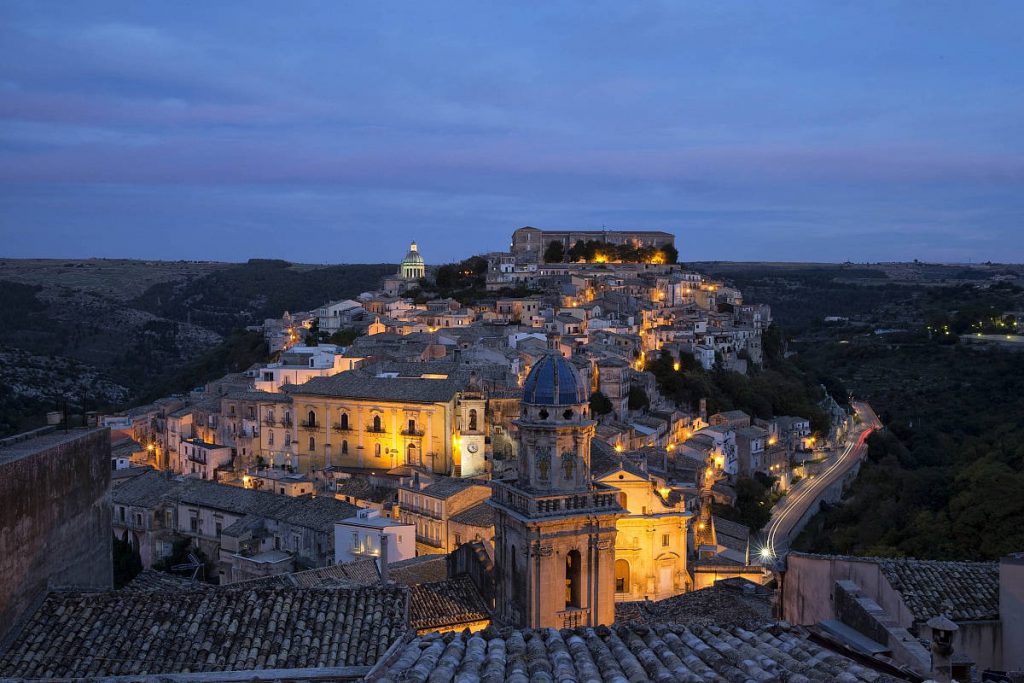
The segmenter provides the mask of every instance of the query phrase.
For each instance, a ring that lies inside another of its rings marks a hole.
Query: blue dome
[[[551,354],[544,357],[534,365],[524,383],[523,394],[523,402],[528,404],[556,406],[567,405],[575,405],[587,402],[588,394],[576,369],[560,355]]]

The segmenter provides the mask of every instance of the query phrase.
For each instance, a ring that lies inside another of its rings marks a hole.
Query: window
[[[629,574],[630,570],[629,563],[625,560],[621,559],[617,559],[614,566],[615,574],[615,593],[625,593],[629,592]]]
[[[268,444],[270,445],[274,445],[274,432],[271,430],[268,434]]]
[[[215,533],[218,538],[221,534],[222,528],[222,523],[218,521],[219,522],[215,522]]]
[[[373,417],[373,431],[377,432],[382,431],[382,423],[381,418],[378,414]]]
[[[469,431],[477,431],[477,409],[469,409]]]
[[[315,437],[310,436],[309,439],[308,446],[308,450],[311,452],[315,451],[316,444],[315,443]]]
[[[314,410],[309,410],[307,417],[307,422],[309,426],[314,427],[316,426],[316,416]]]
[[[416,423],[415,419],[408,419],[408,434],[416,434]]]
[[[416,463],[416,449],[415,445],[410,443],[407,447],[406,464],[414,465],[418,463]]]
[[[345,430],[349,430],[349,418],[348,414],[343,412],[340,417],[340,425],[341,429]]]
[[[125,507],[121,506],[119,508],[119,516],[121,521],[124,522],[126,518],[126,512]]]
[[[663,534],[662,537],[662,547],[668,547],[670,542],[670,538],[669,534]]]
[[[377,458],[381,456],[381,447],[380,443],[376,443],[374,446],[374,454]]]
[[[234,406],[233,404],[229,406],[229,413],[232,417],[236,414],[236,410],[235,405]]]
[[[341,452],[342,454],[346,454],[349,452],[348,447],[348,441],[344,439],[341,443]]]
[[[454,543],[456,547],[460,547],[462,543],[461,536],[458,532],[454,536]]]
[[[565,607],[581,607],[581,556],[579,550],[571,550],[566,557],[565,586]]]

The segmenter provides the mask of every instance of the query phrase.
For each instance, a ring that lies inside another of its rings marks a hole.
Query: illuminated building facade
[[[317,377],[301,385],[284,387],[292,399],[291,433],[288,437],[293,468],[302,472],[333,466],[386,470],[402,465],[421,467],[433,473],[461,477],[478,477],[486,474],[485,445],[485,400],[482,393],[474,390],[467,378],[450,372],[451,364],[436,368],[426,363],[417,363],[389,372],[354,370],[330,377]]]
[[[573,627],[613,623],[614,617],[614,578],[616,521],[623,513],[616,490],[591,482],[590,447],[596,423],[589,418],[589,392],[573,365],[559,355],[548,355],[535,363],[525,381],[518,425],[520,446],[518,478],[514,483],[494,482],[490,503],[495,509],[495,563],[497,574],[497,613],[504,623],[524,627]]]

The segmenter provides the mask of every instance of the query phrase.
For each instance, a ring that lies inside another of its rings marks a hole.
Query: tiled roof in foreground
[[[644,681],[673,681],[696,683],[755,681],[801,683],[816,681],[883,683],[896,680],[810,642],[801,632],[783,623],[755,630],[738,628],[662,626],[602,627],[559,631],[554,629],[514,630],[488,628],[476,634],[456,633],[419,635],[397,651],[394,658],[375,669],[367,680],[386,681],[479,681],[483,683],[545,681],[573,681],[629,683]]]
[[[121,675],[356,666],[372,666],[406,630],[407,589],[378,587],[354,589],[320,589],[278,588],[274,589],[50,594],[0,658],[0,678],[79,678]]]

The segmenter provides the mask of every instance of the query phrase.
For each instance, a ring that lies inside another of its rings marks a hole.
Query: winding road
[[[816,506],[828,487],[844,477],[854,465],[866,455],[866,440],[871,433],[882,426],[871,406],[864,402],[852,402],[852,406],[860,421],[849,437],[841,453],[832,460],[823,471],[798,483],[773,509],[771,519],[765,528],[766,536],[765,546],[761,551],[761,559],[766,563],[782,559],[788,551],[794,533],[803,517],[812,506]]]

